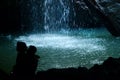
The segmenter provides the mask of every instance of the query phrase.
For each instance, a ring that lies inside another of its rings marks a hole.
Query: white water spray
[[[69,5],[68,4],[69,0],[45,0],[44,3],[44,28],[47,32],[51,32],[52,30],[52,32],[62,30],[60,29],[64,29],[68,28],[69,16]]]

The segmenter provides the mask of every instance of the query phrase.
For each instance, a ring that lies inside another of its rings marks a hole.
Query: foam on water
[[[28,36],[21,36],[15,39],[18,41],[22,41],[26,42],[27,45],[35,45],[37,47],[50,48],[48,47],[55,48],[70,49],[78,49],[76,48],[86,50],[89,52],[91,52],[99,50],[105,50],[105,47],[104,46],[99,44],[100,41],[101,43],[102,39],[98,38],[83,38],[79,36],[79,37],[64,35],[60,34],[62,35],[58,34],[32,34]]]

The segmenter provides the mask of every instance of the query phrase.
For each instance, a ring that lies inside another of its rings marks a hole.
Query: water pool
[[[27,46],[32,45],[36,46],[37,48],[37,52],[36,54],[40,55],[41,58],[40,58],[37,70],[38,71],[46,70],[52,68],[64,68],[73,67],[78,68],[76,67],[83,66],[89,68],[93,66],[95,64],[99,64],[103,63],[104,60],[111,56],[116,58],[120,57],[120,38],[118,37],[113,37],[106,29],[102,28],[98,28],[96,29],[81,29],[77,31],[67,31],[63,30],[62,32],[56,33],[49,33],[39,34],[41,33],[33,34],[23,35],[15,37],[11,36],[13,35],[3,36],[1,34],[0,41],[0,69],[2,69],[6,71],[6,72],[10,72],[12,68],[15,63],[15,59],[17,54],[15,49],[17,40],[18,41],[22,41],[26,42]]]

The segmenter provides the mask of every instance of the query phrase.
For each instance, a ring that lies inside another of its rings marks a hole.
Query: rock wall
[[[84,1],[93,13],[96,13],[100,19],[104,22],[105,25],[108,30],[112,35],[117,37],[120,36],[120,7],[119,9],[120,5],[120,2],[117,0],[84,0]]]
[[[119,36],[120,36],[120,0],[96,0],[96,2],[99,6],[101,9],[101,11],[102,9],[106,16],[107,15],[111,21],[114,25],[114,27],[116,30]]]

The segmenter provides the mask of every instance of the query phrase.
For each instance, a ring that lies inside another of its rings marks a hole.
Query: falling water
[[[44,3],[44,28],[46,31],[51,32],[52,30],[52,32],[64,29],[67,29],[68,28],[69,16],[69,4],[68,6],[69,0],[45,0]]]

